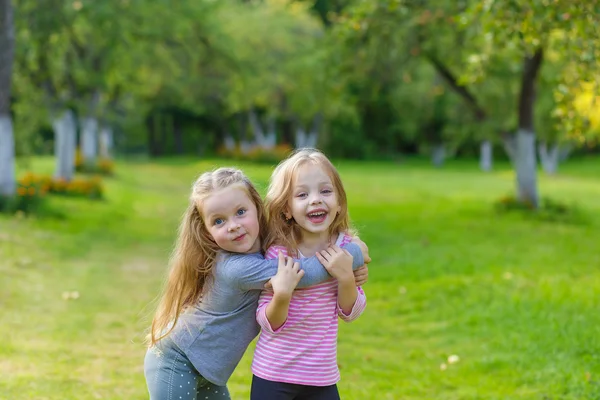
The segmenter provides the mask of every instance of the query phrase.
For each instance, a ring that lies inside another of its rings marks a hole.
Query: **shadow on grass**
[[[532,205],[521,201],[512,196],[505,196],[494,203],[494,208],[499,215],[514,214],[518,214],[524,218],[551,223],[558,223],[583,226],[590,225],[592,220],[582,208],[575,203],[569,204],[563,203],[550,198],[544,198],[540,200],[540,204],[538,208],[533,207]]]

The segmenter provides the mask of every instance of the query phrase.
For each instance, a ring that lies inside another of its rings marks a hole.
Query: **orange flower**
[[[21,196],[25,196],[27,193],[27,189],[23,187],[19,187],[17,190],[18,195]]]
[[[28,192],[30,196],[34,196],[36,192],[35,188],[34,187],[30,187],[28,191]]]

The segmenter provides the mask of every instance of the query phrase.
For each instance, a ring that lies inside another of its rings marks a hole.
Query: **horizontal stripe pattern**
[[[361,287],[357,288],[358,294],[356,302],[350,314],[346,316],[337,303],[337,280],[331,279],[323,283],[306,288],[296,289],[291,300],[287,320],[281,327],[274,331],[271,327],[266,316],[266,308],[273,296],[273,291],[263,291],[260,297],[257,312],[257,320],[262,329],[255,349],[252,370],[255,375],[263,379],[280,382],[316,386],[331,386],[340,380],[340,374],[337,362],[337,347],[338,317],[348,322],[358,318],[366,306],[366,297]],[[277,258],[279,250],[287,257],[285,246],[271,246],[265,254],[268,259]],[[351,238],[346,235],[340,235],[338,245],[348,244]]]

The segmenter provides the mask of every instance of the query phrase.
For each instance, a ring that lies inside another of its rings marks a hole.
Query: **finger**
[[[321,253],[326,259],[330,259],[333,255],[332,249],[330,248],[324,250],[322,250]]]
[[[266,282],[264,286],[265,289],[270,289],[272,288],[272,284],[270,278],[269,281]]]
[[[343,252],[342,251],[342,250],[338,245],[334,245],[333,247],[332,245],[332,249],[337,253]]]
[[[341,250],[338,246],[332,245],[334,246],[331,246],[326,249],[332,256],[339,253]]]
[[[292,269],[294,272],[298,272],[296,271],[300,270],[300,263],[298,262],[294,262],[293,267],[292,265]]]
[[[317,251],[316,256],[320,263],[324,265],[328,263],[328,261],[319,251],[318,253]]]
[[[347,250],[345,248],[340,250],[342,251],[347,255],[352,257],[351,253]]]
[[[363,278],[369,275],[365,273],[356,273],[355,271],[355,273],[354,274],[355,280],[365,279]]]
[[[285,264],[285,265],[287,268],[291,268],[292,265],[294,261],[292,257],[286,257]]]
[[[299,270],[297,274],[298,278],[300,279],[304,276],[305,272],[304,270]]]

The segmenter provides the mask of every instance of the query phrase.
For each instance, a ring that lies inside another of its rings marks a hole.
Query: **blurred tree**
[[[19,121],[29,120],[29,128],[33,130],[44,124],[46,119],[50,119],[54,134],[54,151],[56,159],[55,177],[70,180],[74,174],[75,153],[77,128],[76,121],[76,101],[75,86],[69,62],[69,41],[65,32],[72,24],[73,9],[79,2],[67,2],[63,0],[51,0],[41,3],[29,0],[21,0],[17,2],[19,10],[17,22],[17,60],[16,93],[18,101],[17,114]]]
[[[324,50],[318,43],[324,39],[321,24],[310,14],[308,3],[270,0],[260,4],[250,4],[224,9],[221,19],[228,36],[232,39],[236,69],[229,72],[228,79],[229,92],[226,101],[228,112],[233,115],[244,115],[248,122],[241,125],[236,136],[247,147],[257,145],[261,147],[274,146],[277,137],[275,120],[292,125],[297,137],[316,137],[319,122],[326,110],[328,92],[325,80]],[[291,133],[287,133],[286,141],[296,141]],[[247,137],[245,132],[252,134]]]
[[[12,74],[14,55],[14,39],[13,10],[11,0],[0,0],[0,195],[4,195],[9,196],[14,195],[16,186],[15,181],[15,151],[11,112],[11,94]]]
[[[556,114],[566,134],[576,138],[582,136],[582,130],[575,112],[571,96],[582,84],[597,77],[598,71],[597,59],[600,55],[600,2],[587,0],[565,2],[545,0],[534,2],[517,0],[509,2],[493,1],[473,3],[460,17],[470,41],[479,49],[469,57],[470,64],[468,69],[471,77],[484,77],[492,52],[505,51],[521,59],[522,64],[518,102],[518,129],[514,139],[514,162],[516,173],[517,198],[537,209],[539,202],[537,179],[535,113],[537,89],[542,65],[553,61],[552,54],[563,67],[556,73],[560,82],[556,87]]]

